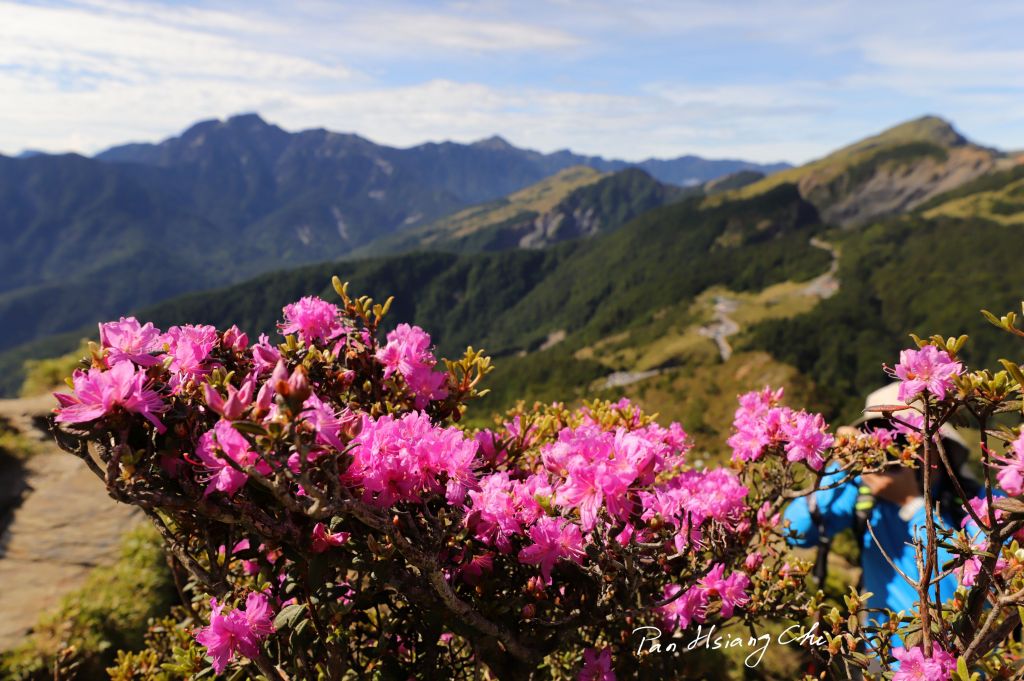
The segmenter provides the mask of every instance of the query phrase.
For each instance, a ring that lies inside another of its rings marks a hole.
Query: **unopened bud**
[[[293,372],[287,383],[287,391],[285,394],[289,401],[295,404],[301,405],[312,393],[312,389],[309,383],[305,368],[299,365]]]

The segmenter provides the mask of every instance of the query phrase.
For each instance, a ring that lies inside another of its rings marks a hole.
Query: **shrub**
[[[789,500],[816,494],[866,474],[920,464],[926,490],[937,457],[949,465],[934,436],[961,409],[980,419],[986,444],[992,415],[1019,409],[1020,368],[1009,361],[1001,373],[966,372],[957,355],[967,338],[922,341],[893,369],[908,407],[885,406],[892,428],[833,436],[821,416],[783,406],[781,391],[764,390],[741,396],[729,444],[734,453],[731,467],[696,470],[686,462],[689,439],[678,423],[663,427],[628,402],[592,402],[574,410],[557,403],[514,408],[496,428],[472,431],[457,427],[491,367],[489,359],[470,347],[459,361],[436,362],[424,331],[404,324],[378,339],[378,326],[391,305],[353,297],[335,280],[341,306],[311,296],[285,307],[279,345],[262,336],[255,344],[237,330],[188,325],[161,331],[130,318],[102,326],[103,345],[73,377],[74,393],[58,395],[58,443],[85,461],[115,499],[141,507],[159,532],[176,568],[191,577],[182,588],[196,628],[193,639],[150,638],[163,653],[119,657],[116,673],[123,679],[165,658],[163,669],[185,675],[213,671],[283,678],[495,678],[675,676],[680,672],[679,639],[647,637],[651,631],[698,632],[736,620],[753,629],[767,620],[808,622],[817,664],[867,668],[871,658],[941,679],[975,668],[999,674],[1020,651],[1008,642],[1024,598],[1024,571],[1013,536],[1024,524],[1024,503],[1012,497],[966,510],[988,542],[939,522],[925,491],[926,532],[914,538],[921,574],[909,579],[919,595],[920,609],[861,623],[858,614],[879,610],[869,595],[850,591],[844,616],[804,583],[810,565],[788,553],[780,512]],[[1000,484],[1010,495],[1024,494],[1024,438],[1009,430],[998,436],[1011,443],[1004,458],[986,452],[988,491]],[[962,583],[953,604],[933,601],[931,581],[956,573]],[[995,322],[1018,335],[1012,315]],[[671,642],[675,655],[655,654]]]

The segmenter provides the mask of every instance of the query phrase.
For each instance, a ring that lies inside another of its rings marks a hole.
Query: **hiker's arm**
[[[819,541],[819,525],[812,511],[812,504],[816,504],[825,534],[828,538],[853,525],[859,484],[858,479],[852,479],[837,487],[819,490],[810,496],[796,499],[786,509],[784,519],[789,522],[790,534],[789,540],[791,544],[804,547],[813,546]],[[837,472],[823,476],[822,486],[827,486],[839,481],[845,473]]]

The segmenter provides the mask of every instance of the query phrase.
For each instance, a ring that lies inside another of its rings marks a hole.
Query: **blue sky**
[[[550,151],[562,148],[632,160],[694,153],[706,156],[802,162],[903,120],[927,113],[943,115],[975,141],[1008,149],[1024,148],[1024,2],[995,0],[984,3],[895,1],[817,2],[686,0],[411,2],[368,0],[361,2],[134,2],[91,0],[80,2],[0,2],[0,153],[13,154],[27,148],[92,153],[118,142],[165,139],[197,120],[253,111],[289,130],[316,127],[358,133],[380,143],[402,146],[447,139],[466,142],[498,133],[517,145]]]

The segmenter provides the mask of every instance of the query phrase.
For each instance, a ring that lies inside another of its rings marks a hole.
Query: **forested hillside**
[[[447,142],[401,149],[379,145],[356,135],[317,130],[290,133],[251,114],[202,122],[159,144],[127,144],[88,158],[72,154],[0,159],[0,295],[0,350],[97,321],[185,293],[234,283],[266,271],[339,258],[378,239],[418,227],[468,206],[498,200],[564,170],[582,165],[594,173],[624,170],[632,164],[563,152],[547,154],[517,148],[497,138],[466,145]],[[673,174],[690,167],[696,183],[745,168],[762,169],[756,164],[686,158],[681,166],[668,160],[658,166]],[[624,203],[603,209],[620,220],[652,205],[647,189],[640,199],[617,195]],[[598,214],[589,223],[581,213],[580,225],[562,230],[565,237],[592,232],[607,222]]]
[[[886,380],[879,367],[906,344],[906,334],[963,331],[974,336],[968,353],[975,360],[989,364],[1010,350],[1003,335],[988,329],[977,310],[985,306],[1010,309],[1024,294],[1015,269],[1024,238],[1019,228],[1021,171],[1013,159],[991,152],[991,170],[917,204],[916,210],[851,228],[823,222],[805,177],[850,172],[849,158],[868,154],[877,173],[898,156],[912,176],[932,155],[913,161],[905,150],[919,150],[923,133],[937,146],[972,147],[947,126],[917,123],[896,128],[793,172],[798,185],[745,175],[685,198],[636,169],[605,176],[587,168],[571,170],[510,196],[408,233],[410,240],[390,242],[394,248],[430,248],[439,250],[334,262],[266,274],[238,285],[185,296],[135,312],[161,326],[190,321],[222,325],[235,320],[253,334],[273,328],[284,303],[314,292],[328,297],[332,274],[352,282],[352,290],[377,297],[396,296],[392,319],[420,324],[432,334],[442,353],[452,355],[469,343],[481,345],[498,359],[486,404],[497,411],[516,398],[547,399],[626,394],[684,421],[697,434],[719,430],[729,415],[717,409],[721,399],[773,375],[832,416],[855,414],[866,393]],[[601,216],[605,229],[540,248],[524,248],[515,231],[547,215],[570,215],[584,206]],[[24,359],[68,352],[91,330],[87,327],[0,356],[7,392],[18,389]],[[868,197],[851,183],[849,196]],[[727,371],[708,371],[723,362]]]

